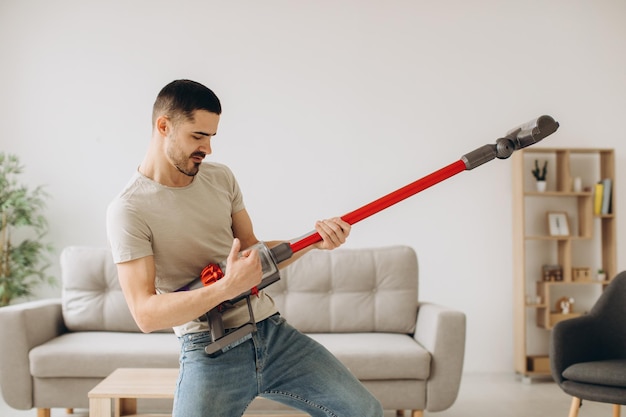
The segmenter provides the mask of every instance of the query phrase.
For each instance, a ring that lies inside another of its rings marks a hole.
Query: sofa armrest
[[[31,409],[33,405],[33,398],[32,377],[30,373],[29,354],[31,349],[65,332],[62,315],[61,299],[47,299],[43,300],[28,302],[0,308],[0,389],[7,404],[16,409]]]
[[[465,314],[459,311],[431,303],[419,303],[414,339],[431,353],[431,369],[430,376],[427,381],[427,411],[440,411],[449,408],[455,401],[459,391],[464,359],[466,330],[466,319]]]

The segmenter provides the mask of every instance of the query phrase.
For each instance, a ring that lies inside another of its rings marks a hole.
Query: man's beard
[[[181,166],[181,164],[175,164],[175,167],[182,173],[190,177],[194,177],[199,171],[200,163],[194,163],[192,168],[190,169],[185,169],[187,168]]]
[[[205,154],[201,152],[195,152],[188,156],[183,155],[182,152],[170,145],[167,150],[167,154],[173,164],[178,170],[180,172],[190,177],[194,177],[199,171],[201,163],[193,162],[193,166],[189,168],[190,158],[194,156],[198,156],[204,158]]]

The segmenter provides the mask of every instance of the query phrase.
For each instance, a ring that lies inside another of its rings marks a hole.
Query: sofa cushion
[[[322,333],[308,335],[324,346],[340,360],[360,381],[371,380],[408,379],[427,379],[430,374],[431,355],[410,336],[396,333],[336,333],[330,334]]]
[[[122,367],[135,368],[151,367],[158,368],[178,368],[179,342],[173,334],[150,334],[119,332],[78,332],[65,334],[35,348],[29,353],[31,373],[35,378],[99,378],[108,376],[114,369]],[[430,373],[430,354],[410,336],[392,333],[369,333],[339,334],[311,334],[310,336],[324,346],[352,371],[355,376],[361,380],[412,379],[427,379]]]
[[[333,251],[312,251],[297,262],[290,265],[281,272],[282,279],[266,289],[275,301],[281,312],[293,326],[306,333],[373,332],[412,333],[415,329],[417,313],[417,299],[418,273],[417,256],[412,248],[403,245],[372,249],[345,249]]]
[[[136,332],[140,331],[129,310],[118,281],[117,270],[109,250],[104,248],[80,247],[75,246],[66,248],[61,252],[60,263],[62,274],[62,306],[64,321],[68,329],[72,331],[121,331]]]
[[[142,333],[116,332],[77,332],[64,334],[32,349],[29,354],[31,374],[35,377],[73,377],[88,378],[93,377],[102,378],[107,376],[114,370],[121,367],[138,368],[148,367],[161,368],[177,368],[180,348],[178,340],[173,334],[161,333],[146,334]]]

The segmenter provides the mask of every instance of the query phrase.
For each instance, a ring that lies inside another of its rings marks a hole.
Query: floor
[[[542,381],[524,382],[512,374],[465,374],[463,379],[458,399],[452,407],[445,411],[435,413],[425,412],[424,416],[437,417],[499,417],[503,416],[512,417],[555,417],[568,415],[571,398],[565,394],[552,381]],[[584,402],[579,414],[580,417],[611,417],[613,408],[607,404]],[[9,408],[2,400],[0,406],[0,417],[36,417],[36,410],[20,411]],[[52,412],[52,417],[66,417],[65,410],[55,408]],[[72,417],[88,417],[88,410],[76,410]],[[300,417],[305,415],[299,414],[281,414],[281,417]],[[395,417],[395,412],[386,412],[385,417]],[[264,415],[257,414],[245,416],[271,417],[267,414]]]

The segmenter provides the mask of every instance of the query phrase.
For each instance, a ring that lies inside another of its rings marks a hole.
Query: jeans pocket
[[[212,343],[212,338],[210,332],[200,332],[196,333],[188,334],[183,336],[183,352],[190,352],[200,350],[204,351],[205,347]]]

